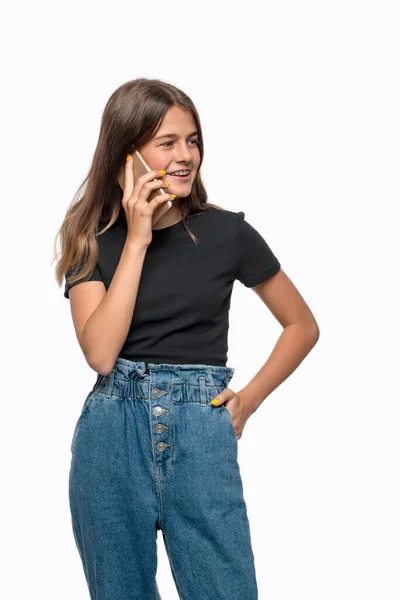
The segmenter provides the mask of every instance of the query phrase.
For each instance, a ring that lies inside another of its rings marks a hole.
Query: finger
[[[154,169],[142,175],[137,179],[134,191],[135,199],[140,201],[138,202],[144,205],[150,192],[144,193],[145,190],[150,188],[152,190],[158,187],[169,187],[169,183],[160,178],[160,175],[165,174],[165,170],[156,170]],[[144,196],[146,197],[144,201]]]
[[[156,207],[168,201],[170,204],[171,208],[172,204],[171,200],[175,198],[177,196],[174,194],[165,193],[154,197],[148,204],[151,207]]]
[[[151,194],[156,190],[160,189],[164,189],[165,193],[168,194],[167,190],[168,190],[170,183],[166,182],[161,179],[154,179],[153,181],[149,181],[143,184],[138,195],[138,205],[142,205],[145,206],[149,201]]]
[[[145,211],[148,210],[149,212],[145,214],[150,214],[152,215],[157,208],[163,204],[169,203],[169,209],[172,205],[172,195],[166,193],[166,194],[161,195],[157,196],[150,201],[151,202],[145,202],[146,206]]]
[[[224,403],[231,398],[231,397],[236,394],[231,390],[232,389],[226,388],[212,400],[211,403],[213,406],[217,406]]]
[[[131,196],[134,186],[134,181],[133,162],[132,157],[129,153],[126,158],[125,171],[124,178],[125,186],[124,191],[124,195],[129,198]]]
[[[142,175],[138,178],[137,183],[142,185],[143,184],[147,182],[153,181],[155,179],[161,179],[162,176],[166,174],[166,170],[160,170],[154,169],[152,170],[147,172]]]

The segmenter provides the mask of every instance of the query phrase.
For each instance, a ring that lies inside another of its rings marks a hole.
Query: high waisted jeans
[[[210,401],[228,386],[235,370],[229,366],[150,364],[147,372],[144,363],[118,358],[109,376],[100,375],[84,403],[73,434],[71,448],[72,456],[69,480],[69,497],[73,531],[92,600],[161,600],[156,580],[157,560],[157,531],[161,530],[174,581],[181,600],[257,600],[258,596],[254,561],[247,513],[238,461],[238,445],[230,413],[225,406],[211,406]]]

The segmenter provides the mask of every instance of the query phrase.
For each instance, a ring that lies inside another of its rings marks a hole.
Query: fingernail
[[[166,186],[167,184],[168,188],[171,184],[168,182],[164,182]]]
[[[159,170],[160,175],[161,174],[165,174],[167,172],[164,170]]]
[[[126,157],[126,161],[129,161],[131,157],[131,156],[129,153]]]
[[[170,197],[174,199],[175,197],[176,199],[176,194],[171,194]]]
[[[215,405],[218,404],[218,399],[216,398],[212,400],[211,403],[211,404]]]

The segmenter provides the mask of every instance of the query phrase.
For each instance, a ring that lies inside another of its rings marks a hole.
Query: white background
[[[395,373],[399,362],[398,220],[394,216],[399,203],[399,21],[396,2],[315,1],[262,3],[120,2],[3,2],[0,8],[2,64],[1,124],[2,200],[2,479],[2,597],[9,599],[84,600],[90,598],[71,527],[67,492],[71,436],[85,397],[95,381],[75,338],[69,304],[54,279],[53,240],[73,196],[87,173],[97,139],[102,111],[111,93],[125,81],[139,77],[160,78],[183,89],[193,100],[201,117],[206,149],[202,172],[210,200],[232,211],[245,210],[246,219],[261,232],[312,310],[320,327],[320,340],[298,369],[264,401],[247,423],[239,443],[239,458],[255,556],[260,600],[398,600],[400,592],[399,387]],[[230,317],[228,366],[236,368],[231,389],[242,389],[266,361],[282,329],[254,292],[235,282]],[[159,531],[157,578],[163,600],[178,598]]]

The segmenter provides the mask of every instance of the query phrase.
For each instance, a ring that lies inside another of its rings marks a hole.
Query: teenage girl
[[[156,577],[157,561],[156,538],[161,529],[179,597],[185,600],[256,600],[258,596],[254,559],[238,461],[238,443],[248,418],[253,415],[264,399],[295,370],[319,339],[319,328],[310,310],[261,234],[245,219],[244,211],[234,212],[208,202],[200,171],[204,149],[200,120],[194,104],[184,92],[165,82],[141,78],[125,83],[112,94],[103,113],[99,138],[84,192],[69,209],[59,231],[63,251],[56,270],[59,285],[65,275],[65,298],[69,298],[76,335],[86,360],[98,377],[85,401],[72,436],[69,496],[73,530],[92,600],[160,600]],[[284,328],[268,360],[254,378],[238,393],[228,387],[235,370],[227,365],[228,308],[235,279],[254,291]],[[132,153],[137,148],[152,170],[134,181]],[[170,200],[173,205],[152,228],[152,215],[156,208]],[[120,166],[124,165],[124,192],[117,183]],[[166,190],[147,203],[151,191]]]

